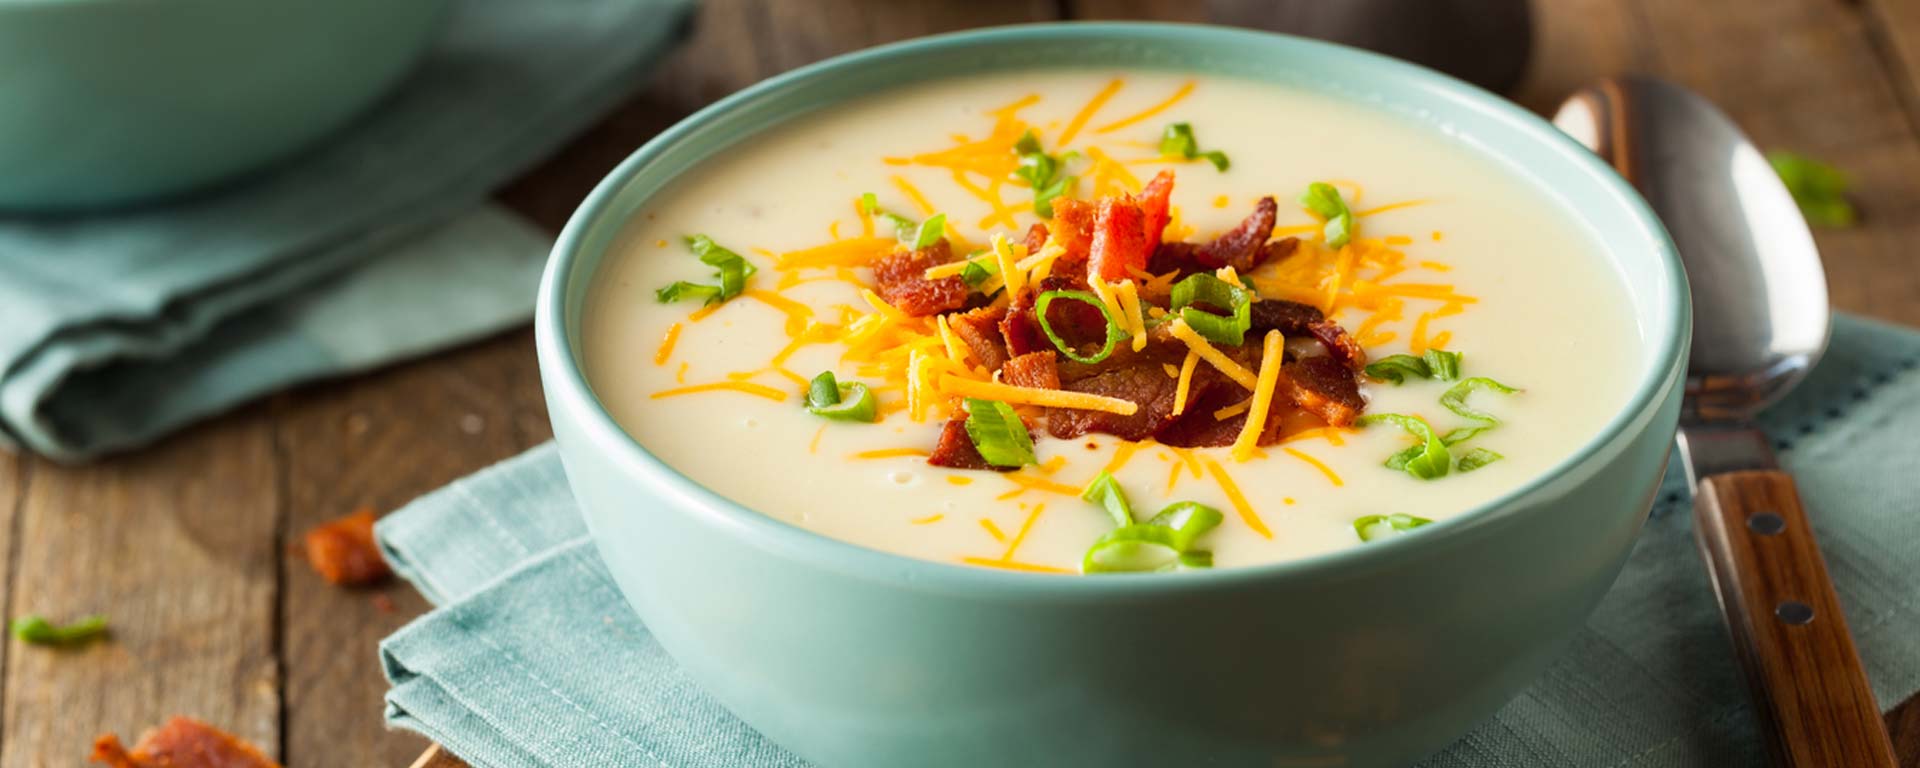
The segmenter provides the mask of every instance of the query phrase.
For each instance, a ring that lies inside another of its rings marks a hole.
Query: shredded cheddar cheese
[[[1172,410],[1172,415],[1177,416],[1183,414],[1189,393],[1192,375],[1200,359],[1199,351],[1190,349],[1185,357],[1177,375],[1177,382],[1174,406]]]
[[[765,398],[777,402],[786,401],[787,394],[783,391],[755,383],[740,381],[726,381],[675,388],[653,393],[650,398],[658,399],[702,392],[729,390]]]
[[[1257,379],[1255,374],[1228,357],[1190,327],[1182,318],[1174,321],[1169,326],[1170,332],[1188,346],[1191,351],[1242,386],[1251,391],[1257,388]]]
[[[1334,486],[1339,487],[1344,485],[1342,478],[1328,466],[1319,460],[1305,453],[1291,447],[1282,447],[1283,451],[1309,464],[1321,472]]]
[[[1094,129],[1094,134],[1107,134],[1137,124],[1163,112],[1187,97],[1196,88],[1196,82],[1190,80],[1185,83],[1173,94],[1166,99],[1142,111],[1125,118],[1112,122]]]
[[[654,357],[655,364],[664,366],[670,358],[682,329],[682,324],[677,322],[670,325],[666,331]]]
[[[951,395],[997,400],[1011,404],[1098,411],[1125,416],[1133,415],[1138,409],[1138,404],[1128,400],[1065,390],[1022,387],[1000,383],[970,380],[948,374],[940,377],[938,383],[939,389]]]
[[[1213,476],[1243,522],[1251,529],[1266,539],[1272,540],[1273,535],[1245,497],[1224,467],[1214,460],[1204,455],[1198,458]]]
[[[926,457],[930,455],[929,451],[917,448],[889,448],[864,451],[851,454],[849,458],[864,460],[909,457]]]
[[[1115,294],[1122,311],[1119,315],[1128,326],[1132,339],[1132,349],[1136,352],[1144,350],[1147,343],[1145,320],[1142,310],[1142,302],[1139,297],[1137,287],[1131,279],[1124,280],[1115,287]]]
[[[1232,456],[1236,461],[1245,462],[1258,446],[1258,440],[1263,430],[1273,399],[1284,352],[1284,340],[1279,330],[1269,330],[1264,339],[1262,363],[1253,392],[1252,402],[1246,421],[1232,447]]]

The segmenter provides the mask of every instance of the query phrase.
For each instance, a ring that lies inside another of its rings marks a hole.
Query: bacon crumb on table
[[[203,722],[188,717],[176,716],[158,728],[148,730],[129,751],[113,733],[96,738],[90,760],[114,768],[282,768],[279,764],[268,758],[251,745]]]
[[[363,586],[378,583],[392,574],[381,556],[373,536],[375,516],[371,509],[362,508],[348,515],[322,524],[308,531],[304,536],[306,556],[309,563],[327,582],[342,586]]]

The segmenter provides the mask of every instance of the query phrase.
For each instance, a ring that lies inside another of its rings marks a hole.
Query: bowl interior
[[[1418,539],[1429,543],[1488,522],[1496,511],[1621,440],[1638,417],[1657,405],[1683,361],[1690,320],[1684,274],[1668,237],[1641,198],[1604,164],[1541,119],[1485,91],[1417,66],[1343,46],[1274,34],[1205,26],[1122,23],[1071,23],[1005,27],[920,39],[849,54],[772,78],[701,111],[649,142],[612,173],[585,201],[560,236],[541,289],[537,321],[542,372],[551,406],[582,422],[591,438],[655,487],[696,501],[717,523],[738,528],[770,549],[832,563],[832,567],[933,579],[1046,582],[1093,590],[1124,581],[1128,590],[1154,583],[1199,586],[1212,581],[1383,563]],[[1043,67],[1154,69],[1243,78],[1335,95],[1429,127],[1490,158],[1564,210],[1606,248],[1610,268],[1624,284],[1641,337],[1636,382],[1625,406],[1579,450],[1549,471],[1492,502],[1429,528],[1429,533],[1276,564],[1122,580],[1059,579],[915,560],[843,543],[760,515],[699,486],[660,462],[616,425],[585,382],[576,342],[590,282],[629,216],[674,179],[720,151],[804,114],[886,89],[948,77]]]

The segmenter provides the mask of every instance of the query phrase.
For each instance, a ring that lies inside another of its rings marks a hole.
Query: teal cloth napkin
[[[68,462],[143,444],[198,418],[294,382],[357,370],[496,331],[527,320],[549,237],[502,210],[482,207],[489,193],[559,147],[642,83],[638,76],[680,36],[694,0],[457,0],[438,41],[399,89],[339,135],[294,161],[222,189],[155,207],[84,216],[26,218],[0,216],[0,443]]]
[[[439,607],[383,641],[380,654],[392,687],[386,698],[388,723],[432,738],[479,768],[658,766],[669,768],[731,768],[805,765],[740,722],[702,693],[664,652],[617,592],[585,534],[554,448],[548,444],[434,493],[381,521],[376,531],[391,563]],[[1620,578],[1564,654],[1540,679],[1481,726],[1421,765],[1437,768],[1538,768],[1553,766],[1743,766],[1763,763],[1752,711],[1690,532],[1689,496],[1675,467]],[[1920,432],[1920,333],[1842,316],[1826,359],[1788,401],[1769,411],[1764,424],[1801,487],[1879,700],[1890,707],[1920,689],[1920,527],[1916,432]]]

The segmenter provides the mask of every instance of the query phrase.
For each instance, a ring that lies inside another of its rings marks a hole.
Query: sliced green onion
[[[1391,515],[1372,515],[1359,518],[1354,521],[1353,526],[1360,539],[1364,542],[1399,534],[1432,523],[1427,519],[1405,514],[1393,514]]]
[[[12,634],[23,642],[36,645],[69,646],[84,643],[104,636],[108,629],[106,617],[98,615],[88,616],[66,625],[55,625],[44,618],[36,615],[29,615],[14,619],[10,626]]]
[[[724,301],[740,294],[744,289],[745,280],[756,272],[757,268],[736,253],[719,245],[706,235],[692,235],[685,240],[701,261],[719,270],[720,284],[720,300]]]
[[[736,253],[719,245],[706,235],[694,235],[686,237],[686,242],[703,263],[716,268],[719,286],[678,281],[655,291],[657,300],[662,303],[670,303],[686,299],[698,299],[709,305],[724,302],[740,294],[744,289],[746,280],[756,272],[757,268]]]
[[[1205,158],[1219,171],[1224,172],[1230,167],[1230,161],[1223,152],[1215,151],[1201,152],[1192,131],[1190,124],[1182,122],[1169,125],[1163,130],[1159,146],[1159,152],[1162,157],[1185,159]]]
[[[1040,327],[1058,351],[1070,359],[1085,364],[1096,364],[1106,359],[1114,350],[1118,341],[1126,337],[1118,322],[1099,298],[1089,292],[1076,290],[1054,290],[1041,293],[1036,299],[1035,308]],[[1105,340],[1101,349],[1092,356],[1082,356],[1053,330],[1048,317],[1050,305],[1055,299],[1064,299],[1081,302],[1097,309],[1107,323]]]
[[[869,387],[862,383],[839,384],[831,371],[825,371],[810,380],[807,396],[807,410],[816,415],[835,420],[870,422],[878,421],[877,402]]]
[[[1179,311],[1181,317],[1198,333],[1210,341],[1237,346],[1243,344],[1245,333],[1250,327],[1250,305],[1253,299],[1251,292],[1206,273],[1195,273],[1175,284],[1171,293],[1170,307]],[[1225,317],[1200,310],[1192,304],[1203,304],[1227,310],[1230,314]]]
[[[1197,538],[1221,524],[1225,518],[1220,511],[1210,506],[1190,501],[1182,501],[1168,505],[1150,520],[1148,524],[1165,526],[1174,532],[1173,544],[1179,551],[1188,552]],[[1209,553],[1207,562],[1211,565],[1211,557]]]
[[[1445,476],[1451,470],[1451,456],[1446,445],[1435,433],[1429,424],[1419,417],[1399,414],[1370,414],[1360,418],[1356,423],[1363,427],[1378,423],[1392,423],[1416,438],[1418,444],[1389,458],[1386,465],[1390,468],[1403,470],[1420,480],[1433,479]]]
[[[1464,380],[1450,388],[1441,396],[1440,403],[1449,410],[1463,417],[1485,422],[1490,425],[1499,423],[1499,419],[1491,414],[1477,410],[1467,405],[1467,401],[1470,395],[1479,390],[1488,390],[1503,394],[1511,394],[1520,390],[1483,377],[1475,377]]]
[[[914,242],[919,238],[922,226],[921,222],[885,210],[879,207],[877,196],[869,191],[861,196],[861,209],[867,214],[888,219],[894,225],[896,239],[905,242]],[[925,247],[916,245],[916,248]]]
[[[1086,486],[1081,495],[1082,499],[1100,506],[1106,511],[1117,527],[1132,525],[1134,521],[1129,501],[1117,482],[1108,472],[1102,471]]]
[[[1213,567],[1214,560],[1212,551],[1190,551],[1181,553],[1179,557],[1179,567],[1175,570],[1186,570],[1209,569]]]
[[[721,292],[720,286],[697,284],[684,281],[678,281],[656,290],[656,298],[661,303],[671,303],[685,299],[697,299],[707,304],[718,303]]]
[[[1066,174],[1066,167],[1079,153],[1071,152],[1058,156],[1046,154],[1033,131],[1028,130],[1015,142],[1014,151],[1019,161],[1014,175],[1032,189],[1035,195],[1033,206],[1036,214],[1042,218],[1051,218],[1053,214],[1052,200],[1069,192],[1077,181],[1077,177]]]
[[[968,413],[965,428],[976,449],[988,464],[1000,467],[1016,467],[1037,462],[1031,437],[1024,423],[1010,405],[1004,402],[972,398],[967,398],[965,402]]]
[[[1492,429],[1494,425],[1486,424],[1459,428],[1451,430],[1441,437],[1442,442],[1450,447],[1471,439],[1482,433]]]
[[[1828,164],[1796,153],[1777,151],[1768,154],[1768,160],[1807,219],[1815,225],[1826,227],[1850,227],[1857,221],[1856,212],[1846,196],[1850,180],[1845,173]]]
[[[1313,182],[1300,198],[1300,202],[1325,221],[1322,232],[1328,246],[1335,248],[1345,245],[1350,239],[1353,228],[1353,220],[1351,212],[1337,189],[1331,185],[1323,182]]]
[[[1481,447],[1476,447],[1467,453],[1458,460],[1458,471],[1463,472],[1470,472],[1504,458],[1503,454]]]
[[[944,239],[946,215],[942,213],[936,213],[919,225],[912,241],[912,247],[917,250],[928,248]]]
[[[960,274],[961,279],[970,288],[978,288],[989,279],[999,273],[998,259],[990,254],[984,257],[974,258],[980,254],[976,253],[969,256]]]
[[[1430,371],[1433,378],[1443,381],[1452,381],[1459,379],[1461,363],[1463,357],[1462,353],[1433,349],[1429,349],[1424,354],[1423,359]]]
[[[1404,354],[1397,354],[1382,358],[1367,365],[1363,370],[1364,374],[1372,379],[1389,382],[1397,386],[1409,378],[1425,379],[1431,377],[1432,373],[1428,363],[1420,357]]]
[[[1083,560],[1083,573],[1155,572],[1175,569],[1181,565],[1180,550],[1174,543],[1176,538],[1175,532],[1166,526],[1147,524],[1135,524],[1119,528],[1101,537],[1088,551]]]

